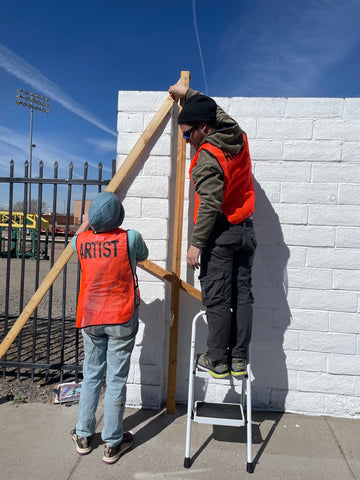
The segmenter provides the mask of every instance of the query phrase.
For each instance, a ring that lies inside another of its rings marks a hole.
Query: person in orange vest
[[[105,443],[103,461],[108,464],[114,464],[125,451],[132,447],[133,441],[132,432],[123,432],[123,420],[126,398],[126,386],[130,365],[130,359],[138,329],[138,310],[140,299],[136,271],[136,262],[145,260],[148,255],[148,249],[140,233],[134,230],[124,230],[119,228],[123,221],[125,212],[120,200],[114,193],[102,192],[94,198],[77,236],[72,239],[72,247],[78,254],[82,272],[78,301],[76,327],[81,329],[84,342],[83,382],[81,386],[77,426],[71,433],[78,453],[82,455],[90,453],[92,449],[91,441],[96,427],[95,415],[105,372],[106,384],[103,420],[102,438]]]
[[[253,223],[255,196],[248,142],[246,134],[235,121],[211,98],[187,87],[180,82],[169,87],[169,92],[175,101],[184,98],[184,105],[178,117],[178,123],[184,138],[195,148],[196,153],[191,163],[189,174],[195,189],[194,229],[187,255],[187,264],[193,270],[200,268],[200,280],[203,304],[206,309],[208,328],[207,353],[197,355],[197,365],[200,370],[208,371],[214,378],[224,378],[230,375],[237,376],[247,375],[248,349],[251,337],[252,323],[252,307],[254,300],[252,293],[252,268],[256,244],[256,240]]]

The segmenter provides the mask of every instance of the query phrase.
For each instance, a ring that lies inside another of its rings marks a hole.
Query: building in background
[[[81,218],[81,212],[82,204],[82,200],[74,200],[74,225],[79,225],[82,223]],[[84,212],[87,212],[90,206],[91,200],[86,200],[85,203]]]

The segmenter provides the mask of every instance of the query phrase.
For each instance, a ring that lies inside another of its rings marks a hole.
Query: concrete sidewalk
[[[319,417],[263,412],[253,412],[253,454],[255,469],[253,474],[246,473],[246,428],[212,426],[192,423],[191,449],[192,465],[190,469],[183,468],[185,447],[186,423],[186,408],[179,405],[175,415],[167,415],[165,411],[126,409],[125,429],[134,431],[134,448],[128,452],[114,465],[107,465],[102,462],[103,447],[100,436],[102,424],[102,404],[98,410],[98,423],[94,451],[89,455],[81,457],[77,454],[69,433],[75,425],[77,418],[77,404],[69,406],[33,403],[16,405],[9,402],[0,405],[0,478],[5,480],[41,480],[45,479],[60,480],[126,479],[143,480],[179,479],[204,480],[230,480],[244,478],[259,480],[291,480],[360,480],[360,420]]]

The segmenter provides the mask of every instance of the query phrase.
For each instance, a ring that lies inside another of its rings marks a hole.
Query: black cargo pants
[[[254,301],[252,293],[252,267],[256,244],[255,234],[252,219],[248,219],[239,224],[233,225],[228,222],[224,216],[216,223],[207,245],[201,252],[200,278],[202,297],[202,302],[206,309],[209,330],[207,343],[208,347],[208,354],[213,362],[227,362],[234,358],[247,358],[252,328],[252,305]]]

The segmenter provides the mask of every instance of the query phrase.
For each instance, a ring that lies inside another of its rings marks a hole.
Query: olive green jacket
[[[192,178],[194,182],[196,191],[199,195],[200,202],[196,224],[193,231],[191,242],[192,245],[201,248],[205,247],[212,231],[216,220],[222,213],[221,207],[223,200],[223,187],[224,177],[222,169],[217,160],[209,153],[205,150],[201,150],[196,164],[192,171]],[[235,154],[240,150],[243,144],[243,131],[237,123],[219,106],[217,106],[216,121],[217,119],[216,131],[206,136],[202,143],[208,142],[225,151]],[[185,96],[185,101],[194,95],[201,92],[189,88]]]

